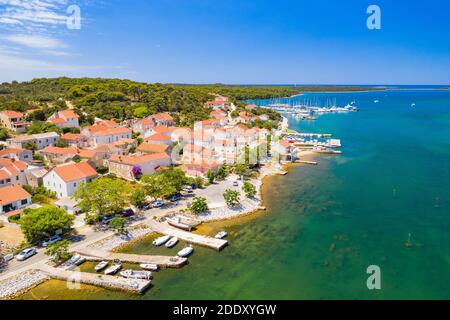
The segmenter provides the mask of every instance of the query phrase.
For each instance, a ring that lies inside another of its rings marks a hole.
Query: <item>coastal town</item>
[[[10,110],[0,110],[0,125],[13,134],[0,145],[0,235],[10,234],[0,238],[1,249],[0,298],[13,297],[48,279],[73,280],[103,287],[141,293],[151,287],[152,271],[167,268],[178,268],[186,264],[196,245],[219,251],[228,245],[225,229],[214,236],[193,233],[198,225],[210,221],[227,219],[265,209],[262,205],[260,189],[264,177],[275,174],[286,174],[282,164],[297,162],[307,164],[318,164],[308,159],[313,154],[339,152],[330,149],[341,145],[331,138],[325,143],[314,140],[305,141],[306,135],[288,130],[288,120],[283,117],[275,125],[266,129],[265,123],[271,121],[270,110],[253,104],[238,107],[225,96],[211,93],[212,99],[203,105],[210,112],[207,119],[194,122],[192,127],[180,127],[175,124],[176,113],[164,112],[123,120],[94,118],[92,124],[81,126],[79,119],[89,115],[75,111],[69,101],[46,119],[45,123],[59,130],[31,134],[27,113]],[[155,246],[172,247],[181,240],[187,244],[179,253],[163,256],[134,255],[119,253],[116,249],[126,244],[154,234],[161,236],[154,241]],[[76,268],[86,261],[97,261],[99,265],[91,272],[79,272]],[[140,268],[121,271],[124,262],[132,263]],[[110,202],[98,206],[99,198]],[[324,138],[312,133],[308,138]],[[112,190],[116,186],[123,192]],[[47,223],[47,227],[35,227]],[[259,126],[248,125],[257,122]]]

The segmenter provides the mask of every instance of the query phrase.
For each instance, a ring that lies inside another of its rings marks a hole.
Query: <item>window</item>
[[[16,181],[20,180],[19,179],[19,176],[16,176]]]
[[[27,201],[29,200],[25,199],[21,201],[21,205],[25,205],[29,202]]]

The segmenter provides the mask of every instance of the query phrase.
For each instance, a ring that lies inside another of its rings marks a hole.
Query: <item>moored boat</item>
[[[145,270],[147,270],[154,271],[159,270],[159,265],[157,264],[140,264],[140,267]]]
[[[101,262],[97,264],[94,268],[96,272],[100,272],[101,271],[107,267],[109,263],[108,261],[101,261]]]
[[[152,277],[152,272],[150,271],[138,271],[130,269],[126,269],[128,270],[121,271],[120,274],[122,277],[130,279],[135,279],[150,280]]]
[[[167,248],[171,248],[175,246],[178,242],[178,238],[176,237],[172,237],[169,241],[165,243],[165,245]]]
[[[225,238],[228,234],[226,231],[222,231],[218,233],[215,235],[216,240],[217,239],[221,239]]]
[[[177,255],[181,257],[186,257],[190,255],[191,253],[192,255],[193,250],[194,250],[192,246],[190,245],[189,245],[178,252]]]
[[[113,265],[107,268],[104,273],[106,274],[104,275],[113,275],[117,273],[122,267],[122,263],[119,261],[115,261]]]
[[[155,239],[152,243],[156,246],[160,246],[167,242],[170,238],[170,236],[168,235],[164,235],[166,236],[162,236]]]

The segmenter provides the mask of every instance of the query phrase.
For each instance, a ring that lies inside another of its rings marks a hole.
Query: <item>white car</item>
[[[233,181],[233,186],[239,186],[239,185],[238,181]]]
[[[37,253],[36,249],[34,248],[29,248],[25,249],[16,256],[16,260],[21,261],[23,261],[29,258]]]

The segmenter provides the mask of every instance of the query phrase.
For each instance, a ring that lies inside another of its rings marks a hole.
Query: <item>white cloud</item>
[[[38,35],[13,34],[11,35],[4,36],[0,38],[11,42],[28,47],[35,49],[52,49],[65,48],[66,46],[63,42],[57,39]]]

